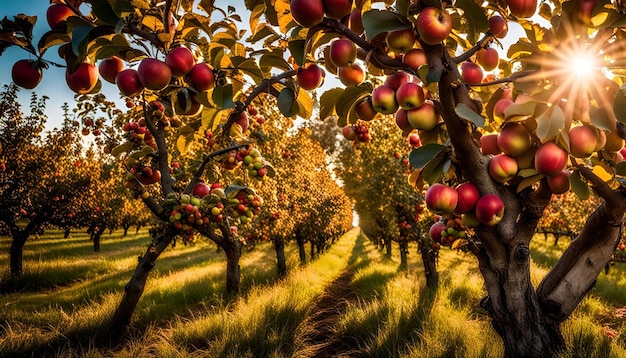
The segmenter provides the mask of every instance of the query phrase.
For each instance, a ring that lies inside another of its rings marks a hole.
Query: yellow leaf
[[[597,165],[593,167],[593,174],[600,178],[602,180],[606,182],[608,182],[613,179],[613,175],[610,173],[606,171],[606,169],[599,165]]]

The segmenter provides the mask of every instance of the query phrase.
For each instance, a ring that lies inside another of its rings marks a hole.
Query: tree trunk
[[[126,237],[128,233],[129,227],[125,225],[124,227],[123,225],[123,237]]]
[[[400,264],[402,268],[406,269],[408,265],[408,260],[407,256],[408,252],[408,241],[403,239],[399,242],[400,254]]]
[[[385,254],[387,257],[391,257],[392,255],[392,242],[390,238],[385,236],[383,240],[386,252]]]
[[[305,264],[306,262],[305,242],[304,241],[300,236],[297,236],[296,240],[298,245],[300,262],[301,264]]]
[[[429,288],[438,286],[438,279],[439,277],[436,265],[437,265],[438,250],[419,243],[418,245],[421,256],[425,274],[426,282],[426,286]]]
[[[91,237],[93,241],[93,251],[96,252],[100,252],[100,238],[102,237],[102,233],[104,233],[104,227],[98,227],[97,229],[92,232]]]
[[[66,227],[64,231],[64,237],[65,239],[69,238],[70,234],[70,227]]]
[[[227,261],[226,276],[226,292],[233,294],[238,294],[240,287],[240,267],[239,262],[241,254],[241,244],[237,241],[224,240],[220,245],[224,251],[226,256]]]
[[[109,329],[110,337],[116,341],[126,333],[131,321],[132,316],[139,300],[144,291],[147,279],[150,272],[155,265],[156,260],[162,252],[166,249],[173,239],[173,234],[161,234],[156,238],[159,242],[155,245],[150,245],[144,255],[139,257],[139,262],[131,278],[124,288],[124,294],[122,299],[116,310],[112,316],[109,325]]]
[[[284,249],[285,245],[283,237],[277,238],[279,237],[273,239],[277,258],[277,272],[279,277],[283,277],[287,274],[287,269]]]
[[[21,277],[23,273],[23,250],[27,237],[25,234],[21,233],[13,237],[10,249],[10,276],[16,278]]]
[[[315,245],[313,241],[310,241],[310,257],[311,261],[315,259],[316,255],[315,254]]]

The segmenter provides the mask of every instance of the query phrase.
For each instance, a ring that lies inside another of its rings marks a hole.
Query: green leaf
[[[411,27],[411,24],[407,22],[406,17],[393,12],[381,10],[370,10],[363,13],[362,18],[363,25],[365,30],[366,37],[369,41],[380,34],[385,32],[406,29]]]
[[[432,71],[429,67],[426,76],[426,83],[438,83],[440,80],[442,76],[443,72],[443,68],[437,68]]]
[[[437,156],[427,164],[422,171],[422,175],[423,179],[431,185],[439,179],[445,171],[445,167],[450,168],[450,158],[444,158],[441,156]]]
[[[474,123],[477,127],[481,128],[485,125],[485,120],[482,116],[471,110],[468,106],[463,103],[459,103],[455,109],[456,114],[460,117]]]
[[[335,106],[339,97],[340,97],[344,90],[343,88],[333,88],[323,93],[320,99],[320,110],[319,112],[320,120],[324,120],[335,112]]]
[[[111,6],[107,1],[95,1],[91,3],[92,12],[99,20],[108,25],[115,26],[121,18],[115,14],[115,12]]]
[[[488,30],[489,26],[487,17],[483,8],[472,0],[456,0],[455,6],[463,10],[464,14],[463,18],[467,21],[468,27],[468,40],[472,43],[476,42],[478,33],[485,32]]]
[[[50,48],[54,46],[66,43],[71,41],[70,36],[65,32],[54,31],[50,31],[42,35],[38,43],[39,52],[41,56]]]
[[[259,65],[264,72],[269,72],[273,68],[277,68],[282,70],[287,71],[291,70],[291,67],[287,61],[283,57],[278,55],[274,53],[267,53],[262,55],[259,61]]]
[[[532,176],[531,176],[524,179],[519,183],[517,189],[517,193],[519,193],[525,189],[532,186],[535,183],[540,181],[544,176],[541,174],[537,174]]]
[[[122,154],[130,151],[135,147],[135,143],[130,141],[127,141],[115,147],[111,150],[111,155],[118,157]]]
[[[548,110],[536,117],[537,127],[536,133],[543,142],[554,137],[564,128],[565,124],[565,118],[563,113],[559,106],[553,106]]]
[[[295,61],[298,66],[302,66],[304,63],[306,56],[306,40],[296,40],[288,42],[289,49]]]
[[[209,130],[214,131],[220,123],[222,118],[223,111],[216,108],[212,108],[210,107],[204,106],[202,112],[201,122],[202,126],[205,130]]]
[[[193,142],[195,131],[191,126],[185,126],[180,129],[179,133],[179,137],[177,138],[176,145],[177,148],[182,155],[186,154],[190,148]]]
[[[285,87],[280,93],[277,99],[278,103],[278,107],[281,113],[286,117],[292,117],[298,113],[298,105],[296,100],[296,96],[294,92],[291,88]]]
[[[234,108],[233,95],[233,88],[232,84],[228,84],[223,86],[216,86],[213,91],[212,95],[212,99],[216,106],[221,109]]]
[[[413,150],[409,155],[409,161],[411,165],[414,169],[420,169],[422,168],[446,148],[445,146],[435,143],[430,143]]]
[[[570,186],[572,191],[582,200],[586,200],[590,194],[589,188],[587,183],[583,181],[577,173],[572,173],[569,177]]]
[[[128,0],[108,0],[108,1],[116,15],[121,18],[125,18],[135,12],[135,8],[130,4]]]
[[[626,86],[622,86],[615,96],[614,105],[613,103],[614,108],[614,112],[617,120],[626,125]]]
[[[80,26],[73,29],[72,34],[72,50],[77,57],[79,57],[85,53],[89,39],[89,34],[93,27],[89,26]]]

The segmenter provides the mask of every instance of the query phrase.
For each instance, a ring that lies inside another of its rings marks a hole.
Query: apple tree
[[[50,226],[65,228],[73,225],[77,210],[83,204],[85,197],[82,187],[88,187],[93,179],[89,171],[83,170],[80,137],[72,121],[64,120],[62,126],[47,133],[42,133],[46,121],[45,110],[45,98],[32,95],[29,114],[24,113],[16,98],[19,89],[15,85],[5,86],[0,98],[0,144],[1,148],[0,197],[3,204],[0,209],[0,220],[5,230],[12,238],[10,253],[10,275],[18,279],[23,273],[22,255],[24,246],[28,238]]]

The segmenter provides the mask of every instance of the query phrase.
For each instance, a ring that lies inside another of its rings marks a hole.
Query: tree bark
[[[70,227],[66,227],[64,231],[64,237],[65,239],[69,238],[70,234]]]
[[[100,251],[100,247],[101,237],[105,229],[104,227],[97,227],[97,230],[94,230],[91,235],[94,245],[94,252],[98,252]]]
[[[392,241],[389,237],[385,236],[383,239],[384,244],[386,252],[385,254],[387,257],[391,257],[392,255]]]
[[[296,238],[297,246],[298,244],[300,263],[302,264],[306,264],[306,257],[305,244],[303,238],[298,235]]]
[[[20,233],[16,237],[14,236],[11,244],[10,251],[10,276],[16,278],[21,277],[23,273],[23,249],[26,243],[27,237]]]
[[[315,259],[316,255],[315,254],[315,245],[313,241],[310,241],[310,259],[311,261]]]
[[[157,233],[154,238],[153,242],[158,242],[155,244],[151,244],[144,255],[139,257],[139,261],[134,273],[129,282],[125,285],[123,298],[111,318],[109,324],[109,330],[110,338],[116,341],[126,333],[131,322],[131,319],[138,302],[144,291],[147,279],[150,272],[155,265],[155,261],[159,256],[168,246],[174,237],[173,233],[165,232],[167,233]]]
[[[408,241],[404,239],[399,240],[400,258],[400,266],[406,269],[408,265],[408,257],[407,259],[408,251]]]
[[[287,274],[287,269],[284,249],[285,245],[284,239],[281,237],[277,237],[273,239],[277,258],[277,273],[279,277],[283,277]]]
[[[128,232],[129,228],[129,226],[128,225],[124,225],[123,228],[123,237],[127,237]]]
[[[224,250],[226,257],[227,261],[226,276],[226,289],[228,293],[235,294],[239,293],[240,285],[240,267],[239,262],[241,254],[241,244],[237,241],[225,240],[220,243],[220,247]]]
[[[426,281],[426,285],[428,288],[437,287],[439,275],[436,267],[438,255],[438,250],[428,247],[420,243],[419,245],[419,249],[421,256],[425,274]]]

